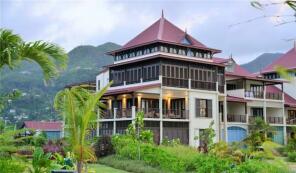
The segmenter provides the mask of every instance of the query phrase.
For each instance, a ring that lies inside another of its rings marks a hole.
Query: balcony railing
[[[283,124],[283,117],[267,117],[267,122],[273,124]]]
[[[216,89],[216,83],[214,82],[209,82],[201,81],[191,80],[191,88],[194,89],[208,90],[215,91]]]
[[[106,110],[101,110],[100,113],[100,118],[103,119],[112,119],[114,117],[113,114],[112,110],[108,109]]]
[[[256,98],[263,99],[264,97],[263,91],[247,91],[246,89],[245,93],[245,97],[254,98]]]
[[[159,112],[159,108],[146,108],[142,109],[138,109],[137,111],[143,111],[144,113],[144,118],[159,118],[160,116]]]
[[[180,109],[170,109],[168,110],[163,110],[163,118],[168,119],[188,119],[189,117],[189,112],[188,110]]]
[[[131,118],[132,116],[132,109],[130,108],[127,108],[123,109],[117,109],[116,112],[116,118]]]
[[[296,118],[288,118],[286,121],[287,124],[292,125],[296,125]]]
[[[278,100],[282,100],[282,93],[276,93],[266,92],[266,99]]]
[[[175,87],[184,88],[188,88],[188,79],[179,79],[173,78],[163,77],[162,85],[163,84],[165,86]]]
[[[263,116],[249,116],[249,122],[254,122],[256,118],[261,118],[263,120],[264,119]]]
[[[238,115],[228,114],[227,117],[227,121],[230,122],[239,122],[246,123],[246,115]]]

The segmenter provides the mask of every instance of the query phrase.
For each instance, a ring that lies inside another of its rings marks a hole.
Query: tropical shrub
[[[113,144],[112,146],[111,137],[109,136],[101,136],[103,137],[99,137],[96,142],[94,146],[95,153],[97,158],[98,158],[109,155],[114,153]]]
[[[13,158],[10,159],[6,158],[1,158],[0,161],[0,168],[1,172],[6,173],[20,173],[24,172],[27,167],[25,163],[23,161]]]
[[[170,140],[166,137],[165,137],[162,142],[162,145],[167,146],[176,146],[181,144],[181,142],[179,138],[174,139]]]
[[[296,162],[296,151],[292,152],[289,152],[288,155],[288,160],[292,162]]]
[[[207,173],[211,172],[213,173],[224,172],[228,172],[230,171],[233,164],[231,160],[229,159],[225,159],[221,158],[211,155],[201,155],[195,160],[195,164],[196,172],[199,173]]]
[[[35,149],[32,160],[32,171],[35,173],[46,173],[50,171],[50,168],[52,168],[52,164],[51,157],[52,155],[49,153],[44,153],[43,149],[39,147]]]
[[[73,170],[74,168],[74,164],[73,157],[72,157],[70,152],[68,152],[66,158],[58,153],[56,153],[53,155],[54,161],[54,167],[59,168],[57,169]]]
[[[65,153],[63,147],[64,147],[62,142],[61,141],[57,141],[55,142],[51,140],[49,140],[46,144],[42,146],[44,152],[46,153],[50,153],[55,154],[53,153],[58,153],[64,156],[65,156]]]
[[[248,160],[237,166],[231,171],[234,172],[252,173],[288,173],[289,171],[285,166],[279,163],[278,164],[274,164],[266,162],[267,161],[254,160],[250,159],[252,160]]]

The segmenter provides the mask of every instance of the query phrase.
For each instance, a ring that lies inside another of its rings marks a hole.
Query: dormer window
[[[142,50],[138,50],[136,54],[136,56],[141,56],[142,54]]]
[[[189,49],[188,48],[187,55],[188,56],[193,57],[194,56],[193,52]]]
[[[182,44],[191,45],[191,43],[185,36],[181,42]]]

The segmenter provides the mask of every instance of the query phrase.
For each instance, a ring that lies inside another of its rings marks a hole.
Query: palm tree
[[[92,148],[91,148],[86,140],[89,131],[88,130],[92,122],[95,122],[98,108],[105,107],[105,105],[99,101],[103,95],[111,84],[111,82],[97,93],[92,93],[87,90],[80,87],[67,88],[57,93],[55,98],[54,105],[55,109],[59,111],[64,117],[65,121],[65,125],[67,132],[68,141],[71,147],[71,149],[77,161],[77,169],[78,173],[81,173],[84,165],[85,161],[89,159],[95,159]]]
[[[60,70],[65,69],[67,65],[68,59],[67,53],[60,47],[58,45],[42,41],[29,42],[25,43],[19,35],[15,34],[10,30],[1,28],[0,31],[0,71],[3,67],[7,66],[11,69],[13,69],[23,61],[28,61],[37,63],[41,68],[43,72],[44,78],[47,81],[52,78],[56,77],[59,74]]]

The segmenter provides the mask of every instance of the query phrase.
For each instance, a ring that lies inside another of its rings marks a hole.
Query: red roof
[[[245,102],[250,101],[243,98],[231,96],[227,95],[227,101],[230,102],[234,102],[247,103]]]
[[[268,65],[267,67],[262,70],[262,73],[267,73],[274,72],[276,67],[278,66],[285,67],[287,69],[296,69],[296,46],[293,47],[295,48],[293,48],[279,58],[275,60],[272,64]]]
[[[135,86],[125,87],[127,88],[120,87],[120,89],[112,89],[112,87],[104,94],[105,96],[110,95],[116,94],[127,93],[132,92],[143,89],[154,87],[160,86],[160,83],[155,83],[153,84],[146,84]]]
[[[220,52],[220,50],[213,49],[209,48],[176,26],[170,22],[162,16],[162,17],[150,26],[145,30],[139,34],[134,38],[128,42],[121,48],[118,50],[112,51],[114,52],[127,49],[136,47],[156,42],[161,42],[166,43],[177,44],[185,46],[197,48],[210,50],[216,53]],[[181,42],[185,39],[186,39],[191,43],[189,44],[184,44]]]
[[[58,121],[53,122],[39,121],[24,121],[23,127],[25,128],[36,129],[34,130],[50,131],[61,131],[62,129],[62,122],[56,122]]]
[[[245,69],[239,65],[235,63],[233,72],[226,72],[226,75],[231,75],[240,76],[244,76],[249,77],[253,75]]]
[[[296,107],[296,100],[292,97],[286,93],[284,91],[284,98],[285,106],[294,107]],[[280,89],[274,86],[267,86],[266,89],[267,92],[280,93],[281,91]]]
[[[223,64],[229,61],[230,59],[219,58],[217,57],[213,57],[213,61],[216,63],[223,63]]]

